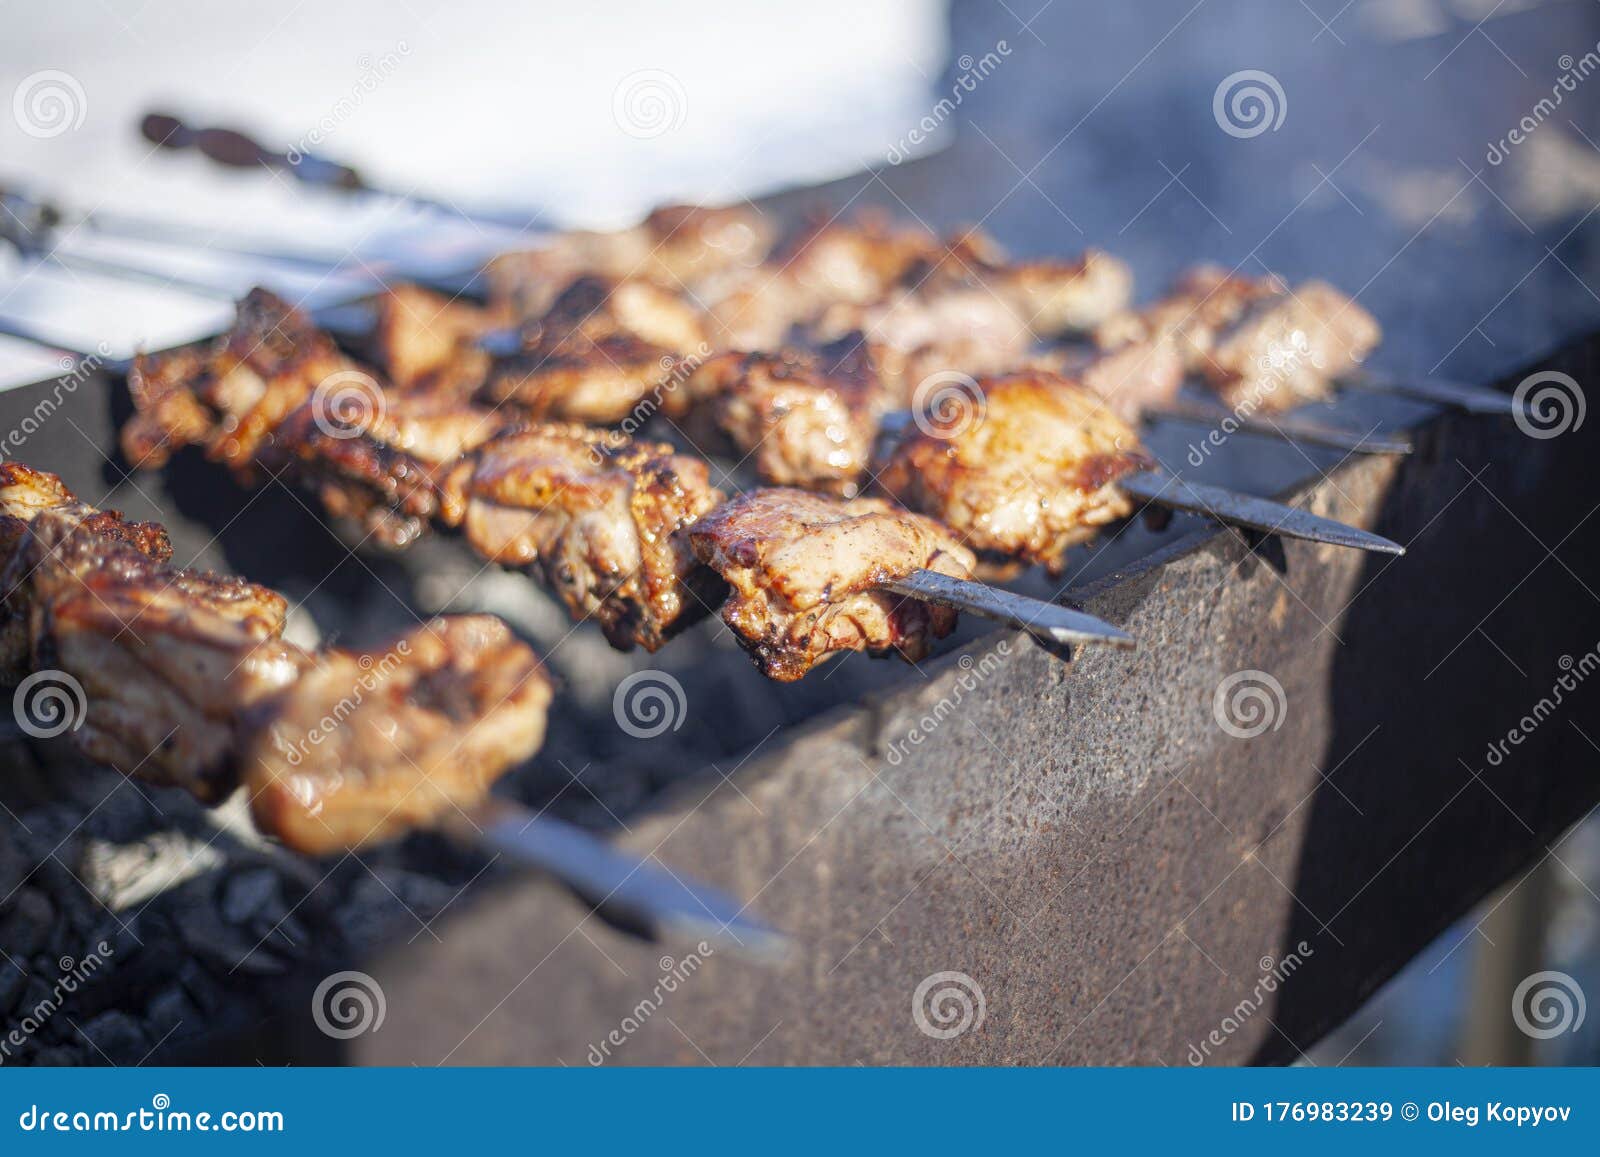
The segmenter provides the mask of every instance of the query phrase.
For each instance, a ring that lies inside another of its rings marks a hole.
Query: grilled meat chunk
[[[759,477],[767,483],[853,495],[870,463],[872,447],[887,401],[871,355],[858,334],[812,352],[788,348],[775,353],[719,354],[700,366],[689,379],[687,392],[713,427],[732,442],[741,457],[752,461]]]
[[[336,650],[318,655],[248,731],[239,756],[243,779],[257,824],[298,850],[317,855],[379,842],[483,802],[495,780],[541,746],[552,684],[527,647],[496,617],[473,615],[435,619],[387,645],[360,652]]]
[[[480,306],[471,302],[451,299],[410,284],[391,286],[379,299],[370,355],[392,383],[403,388],[417,385],[465,360],[478,363],[480,378],[486,368],[488,355],[471,344],[484,333],[512,323],[511,309],[504,305]]]
[[[257,460],[283,417],[309,399],[322,381],[355,368],[304,313],[267,290],[255,288],[240,302],[234,327],[205,350],[183,349],[167,356],[137,358],[128,378],[136,413],[122,429],[123,454],[137,467],[160,467],[178,447],[201,444],[209,458],[224,463],[246,479],[254,476]]]
[[[74,743],[88,756],[156,783],[184,787],[206,802],[217,802],[232,786],[235,712],[242,706],[269,700],[297,677],[299,652],[280,641],[286,603],[276,593],[240,580],[169,567],[166,532],[148,523],[126,523],[116,512],[100,512],[71,498],[56,478],[7,465],[0,507],[13,543],[0,584],[5,598],[6,682],[21,682],[29,668],[49,673],[40,690],[46,695],[53,679],[65,695],[53,705],[71,713]],[[22,493],[35,478],[52,482],[65,501],[37,507]]]
[[[1159,337],[1152,340],[1131,342],[1114,349],[1093,355],[1060,358],[1056,367],[1063,375],[1077,381],[1101,399],[1110,410],[1130,425],[1139,424],[1146,409],[1170,403],[1179,394],[1185,378],[1184,362],[1176,343],[1169,337]]]
[[[1275,411],[1326,396],[1334,379],[1354,369],[1376,345],[1382,334],[1374,318],[1355,302],[1324,282],[1310,281],[1292,289],[1276,276],[1257,278],[1235,275],[1217,266],[1202,266],[1184,275],[1166,298],[1143,310],[1108,319],[1095,333],[1101,348],[1113,351],[1131,342],[1174,340],[1188,371],[1199,376],[1228,403]]]
[[[603,424],[621,423],[642,406],[676,412],[673,388],[681,359],[703,357],[709,350],[697,312],[669,292],[644,280],[612,282],[585,276],[572,283],[539,321],[529,328],[526,348],[513,356],[496,360],[489,369],[482,398],[493,405],[509,405],[527,416]]]
[[[1084,389],[1056,375],[1035,371],[980,380],[983,404],[980,416],[949,431],[914,432],[892,450],[878,475],[879,486],[910,508],[942,520],[974,551],[1058,567],[1065,548],[1094,536],[1098,527],[1131,514],[1132,502],[1116,488],[1116,478],[1150,465],[1131,429]]]
[[[639,278],[673,290],[721,271],[754,266],[764,259],[775,237],[772,228],[760,213],[743,207],[715,208],[667,206],[656,209],[639,226],[614,232],[574,231],[558,235],[539,249],[502,256],[489,265],[489,277],[495,299],[509,303],[519,317],[538,317],[573,279],[587,274],[616,279]]]
[[[428,531],[430,521],[449,527],[459,522],[463,512],[456,494],[443,481],[463,455],[515,423],[513,418],[436,393],[384,391],[373,378],[351,376],[289,414],[278,431],[268,460],[317,493],[330,515],[355,520],[365,536],[392,548],[404,547]]]
[[[67,733],[84,754],[153,783],[183,787],[205,802],[217,803],[245,779],[260,826],[299,850],[318,853],[369,842],[480,801],[495,777],[532,754],[541,741],[550,686],[533,654],[498,620],[485,616],[438,619],[387,647],[367,653],[332,650],[312,654],[281,639],[286,603],[274,592],[241,580],[171,567],[165,531],[81,504],[52,476],[10,463],[0,467],[0,608],[8,654],[3,679],[21,684],[32,667],[40,680],[19,692],[19,707],[53,733]]]
[[[594,616],[611,644],[625,650],[637,645],[653,651],[717,603],[716,579],[698,568],[681,530],[723,499],[710,483],[707,465],[700,460],[673,453],[671,447],[575,426],[539,425],[505,434],[482,446],[459,465],[448,481],[463,509],[462,530],[477,552],[494,562],[532,569],[578,620]]]
[[[688,532],[696,556],[725,579],[733,591],[721,613],[764,674],[784,682],[798,679],[823,659],[840,651],[896,652],[912,662],[926,656],[933,640],[947,635],[954,627],[956,612],[874,588],[923,568],[958,578],[970,577],[975,558],[939,524],[875,499],[840,500],[791,489],[770,489],[743,494],[701,518]]]

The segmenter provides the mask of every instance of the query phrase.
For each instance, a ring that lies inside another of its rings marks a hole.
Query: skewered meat
[[[998,555],[1056,567],[1065,548],[1094,536],[1097,527],[1129,515],[1133,505],[1115,486],[1116,478],[1150,465],[1131,429],[1088,392],[1064,379],[1044,372],[1028,372],[980,380],[983,404],[977,419],[949,430],[916,431],[893,448],[878,475],[878,485],[908,507],[937,518],[952,528],[967,546],[983,555]]]
[[[585,276],[573,282],[532,329],[527,347],[513,356],[496,360],[490,368],[482,398],[493,405],[509,404],[530,417],[610,424],[624,421],[647,396],[672,412],[675,374],[682,357],[709,352],[699,318],[693,309],[664,289],[641,280],[614,282]]]
[[[922,568],[959,578],[969,578],[975,559],[938,524],[875,499],[840,500],[790,489],[771,489],[742,494],[699,520],[688,532],[697,558],[720,573],[733,590],[721,614],[765,675],[783,681],[797,680],[822,660],[840,651],[896,652],[911,662],[925,657],[933,641],[954,629],[955,611],[873,588]]]
[[[482,556],[500,564],[533,568],[577,620],[594,616],[612,645],[625,650],[640,645],[651,651],[715,606],[720,596],[715,579],[698,568],[681,531],[722,500],[703,461],[673,453],[670,447],[576,426],[543,425],[512,432],[486,443],[459,464],[447,482],[464,511],[461,529]]]
[[[293,684],[264,711],[264,720],[249,730],[239,753],[243,779],[257,823],[300,851],[317,854],[383,841],[444,816],[464,811],[483,801],[497,778],[541,746],[552,688],[530,652],[496,617],[474,615],[434,619],[389,645],[360,652],[332,650],[307,663]]]
[[[1093,356],[1062,358],[1056,367],[1063,375],[1077,381],[1101,399],[1110,410],[1131,426],[1140,422],[1145,411],[1171,402],[1179,393],[1185,377],[1185,365],[1173,338],[1162,336],[1149,340],[1135,341]]]
[[[140,356],[129,373],[129,386],[137,412],[121,432],[124,454],[136,466],[159,467],[184,444],[204,445],[207,456],[249,476],[254,470],[258,454],[284,417],[307,400],[322,381],[353,368],[327,335],[318,330],[304,313],[266,290],[254,289],[240,302],[234,327],[205,350],[186,350],[154,359]]]
[[[541,315],[573,279],[586,274],[615,279],[640,278],[674,289],[724,270],[751,267],[762,261],[773,243],[773,230],[760,213],[742,207],[712,208],[669,206],[656,209],[639,226],[614,232],[575,231],[561,234],[539,249],[502,256],[489,265],[489,276],[495,299],[510,302],[519,317]]]
[[[515,423],[513,418],[439,394],[384,391],[372,377],[350,377],[289,414],[275,434],[269,462],[317,493],[332,516],[356,520],[365,536],[394,549],[405,546],[426,532],[432,520],[451,527],[463,517],[459,498],[443,481],[463,455]]]
[[[1292,290],[1278,277],[1255,278],[1236,275],[1216,266],[1203,266],[1183,275],[1167,297],[1142,311],[1126,313],[1101,324],[1095,338],[1102,349],[1115,350],[1130,342],[1170,339],[1176,343],[1188,371],[1198,375],[1228,403],[1276,411],[1328,395],[1333,380],[1355,368],[1376,345],[1381,334],[1375,319],[1352,300],[1322,281],[1307,282]]]
[[[504,305],[483,306],[446,297],[410,284],[393,285],[379,298],[371,355],[393,384],[403,388],[416,385],[466,359],[480,363],[479,378],[488,368],[488,354],[473,347],[473,339],[513,321],[510,309]]]
[[[848,335],[835,344],[813,351],[787,349],[774,353],[721,353],[700,366],[688,381],[688,393],[710,424],[731,441],[741,456],[751,461],[763,482],[851,495],[870,464],[872,447],[887,400],[870,352],[858,335]]]
[[[368,842],[481,800],[492,780],[538,747],[551,688],[535,658],[499,621],[482,615],[437,620],[371,654],[329,650],[314,655],[281,639],[285,605],[280,595],[246,581],[171,567],[165,531],[80,504],[53,475],[0,464],[0,613],[7,650],[4,679],[18,683],[29,668],[77,689],[82,700],[66,705],[72,741],[88,756],[155,783],[183,787],[208,804],[219,801],[243,779],[251,786],[255,816],[263,828],[302,851],[321,852]]]

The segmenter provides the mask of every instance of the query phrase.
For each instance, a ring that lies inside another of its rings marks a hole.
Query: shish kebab
[[[619,405],[677,376],[682,360],[727,351],[715,375],[699,375],[691,394],[702,435],[720,425],[734,441],[750,440],[749,425],[777,405],[791,412],[808,404],[827,410],[811,423],[832,422],[846,409],[862,444],[883,410],[910,404],[910,383],[933,373],[984,373],[1031,364],[1067,369],[1127,418],[1212,423],[1225,416],[1177,400],[1186,364],[1172,335],[1118,344],[1095,357],[1027,354],[1027,342],[1084,333],[1127,306],[1132,277],[1120,261],[1092,250],[1077,261],[1010,262],[995,242],[972,230],[948,242],[874,218],[810,227],[771,255],[773,238],[757,213],[667,206],[629,230],[559,233],[540,249],[501,257],[491,267],[497,291],[485,309],[398,285],[382,300],[375,326],[366,307],[330,307],[315,316],[338,337],[374,347],[397,383],[437,369],[552,416],[592,423],[619,422]],[[1285,417],[1257,417],[1252,404],[1226,416],[1234,429],[1358,452],[1405,453],[1410,444]],[[233,300],[231,290],[106,259],[55,251],[38,228],[11,241],[43,260],[90,272],[138,279],[183,292]],[[835,375],[796,363],[830,359],[829,341],[848,336],[852,327],[867,330],[874,371],[890,389],[869,395],[852,382],[835,397]],[[727,358],[758,346],[775,354],[742,354],[759,384],[735,390]],[[535,340],[511,323],[526,318]],[[1272,329],[1256,325],[1254,346]],[[785,383],[774,392],[772,364]],[[778,348],[792,337],[802,346]]]
[[[535,573],[576,619],[594,618],[614,647],[656,649],[722,601],[725,580],[735,588],[723,615],[768,675],[793,680],[838,650],[865,650],[919,659],[955,625],[952,600],[1058,643],[1099,642],[1132,645],[1126,633],[1081,612],[968,583],[975,559],[943,526],[874,498],[847,502],[795,491],[767,491],[766,505],[725,504],[706,463],[662,445],[574,425],[526,422],[426,389],[384,390],[295,309],[260,289],[243,300],[235,328],[212,346],[139,361],[128,377],[135,410],[122,432],[123,453],[134,466],[157,466],[182,445],[198,444],[248,485],[282,471],[317,493],[329,514],[357,519],[371,538],[402,547],[434,525],[459,530],[482,558]],[[721,566],[711,564],[682,531],[700,523],[721,528]],[[932,599],[885,593],[890,583],[934,585]]]
[[[0,683],[17,686],[18,709],[52,735],[65,732],[83,755],[154,784],[184,788],[205,804],[216,804],[242,786],[257,826],[296,851],[319,856],[387,841],[417,827],[436,827],[462,841],[554,875],[607,918],[626,927],[706,938],[756,952],[774,950],[782,940],[725,896],[623,854],[569,825],[490,796],[493,783],[540,748],[552,687],[535,654],[492,615],[445,616],[371,650],[303,649],[282,638],[287,603],[278,593],[247,581],[173,566],[167,532],[157,523],[128,521],[79,501],[55,475],[10,462],[0,465]]]
[[[781,489],[751,492],[724,504],[704,461],[612,432],[551,423],[530,423],[463,402],[438,382],[389,391],[358,369],[304,315],[259,289],[241,304],[238,324],[210,350],[193,349],[138,363],[129,379],[136,412],[122,432],[125,456],[136,465],[158,466],[179,445],[199,444],[248,483],[263,470],[285,470],[318,491],[329,513],[359,518],[370,536],[401,546],[433,524],[459,529],[482,557],[534,570],[577,618],[594,617],[614,646],[656,648],[712,608],[725,581],[733,590],[722,616],[764,672],[777,679],[797,679],[824,656],[843,650],[893,651],[915,660],[954,626],[951,601],[1037,632],[1066,609],[966,583],[977,560],[948,527],[874,499],[849,500]],[[1120,481],[1136,487],[1147,460],[1126,425],[1097,407],[1100,424],[1057,447],[1054,501],[1081,517],[1080,538],[1133,510]],[[1259,528],[1396,551],[1385,539],[1268,502],[1244,516]],[[343,425],[328,385],[360,388],[357,412]],[[1109,642],[1127,638],[1098,621],[1079,619],[1073,626]],[[1100,501],[1072,506],[1069,495],[1087,488]],[[884,587],[919,600],[890,597]]]

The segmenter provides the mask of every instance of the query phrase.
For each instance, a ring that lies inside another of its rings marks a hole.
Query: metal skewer
[[[1132,649],[1137,643],[1130,634],[1087,613],[969,580],[963,580],[928,570],[918,570],[903,578],[884,583],[881,588],[922,601],[947,606],[1016,627],[1053,644],[1102,644]]]
[[[170,113],[154,112],[143,117],[139,128],[145,139],[156,146],[177,151],[192,148],[221,165],[236,168],[267,168],[282,172],[311,187],[384,198],[414,205],[441,215],[525,233],[536,227],[541,214],[497,214],[463,208],[448,200],[414,192],[398,192],[373,185],[354,167],[294,149],[278,150],[267,147],[242,131],[221,126],[194,128]]]
[[[1436,378],[1415,379],[1382,377],[1360,374],[1338,379],[1339,385],[1373,394],[1408,397],[1475,414],[1514,416],[1527,411],[1512,395],[1488,388]]]
[[[1231,421],[1240,432],[1344,450],[1353,453],[1408,455],[1414,450],[1411,440],[1398,436],[1365,434],[1289,415],[1241,415],[1225,409],[1176,399],[1157,407],[1146,407],[1142,413],[1147,420],[1161,420],[1209,426]]]
[[[1146,502],[1178,511],[1203,515],[1224,523],[1292,538],[1395,555],[1404,555],[1404,547],[1384,537],[1280,503],[1208,485],[1185,482],[1173,476],[1146,471],[1116,480],[1115,484],[1131,496]]]
[[[465,816],[453,815],[438,828],[456,842],[503,856],[514,863],[551,875],[610,923],[657,938],[707,942],[724,949],[767,960],[782,958],[790,945],[783,933],[744,913],[744,905],[720,891],[622,851],[575,826],[495,796]]]

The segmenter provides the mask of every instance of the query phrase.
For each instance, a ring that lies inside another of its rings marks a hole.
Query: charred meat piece
[[[321,392],[286,418],[276,435],[269,462],[315,492],[331,515],[356,521],[363,535],[392,548],[404,547],[426,532],[431,521],[453,527],[464,513],[444,479],[463,455],[514,424],[514,418],[441,395],[383,390],[374,379],[351,376],[333,390]]]
[[[773,230],[761,213],[741,207],[715,208],[668,206],[656,209],[641,225],[614,232],[574,231],[558,235],[539,249],[502,256],[488,266],[492,291],[497,300],[508,302],[519,317],[539,317],[573,279],[589,274],[612,279],[634,278],[652,281],[671,290],[725,270],[751,267],[763,261],[773,242]]]
[[[471,302],[452,299],[407,283],[393,286],[379,298],[370,355],[392,383],[403,388],[417,385],[464,360],[480,362],[479,375],[486,368],[488,355],[474,348],[473,340],[512,321],[511,310],[503,305],[481,306]]]
[[[533,570],[577,619],[595,617],[611,644],[625,650],[637,645],[653,652],[682,628],[699,619],[719,599],[715,579],[697,567],[682,530],[723,499],[710,484],[707,465],[661,444],[636,443],[623,436],[572,426],[540,425],[502,435],[479,448],[459,465],[448,482],[464,512],[462,530],[477,552],[494,562]]]
[[[888,402],[870,352],[859,335],[851,335],[815,351],[785,349],[775,353],[719,354],[699,367],[687,383],[688,393],[711,425],[731,442],[741,457],[752,461],[757,474],[766,483],[853,495],[870,464],[873,443]]]
[[[496,779],[541,746],[552,685],[531,653],[497,617],[473,615],[431,620],[398,640],[364,651],[331,650],[311,659],[290,687],[253,720],[239,754],[243,780],[257,824],[303,853],[322,854],[379,842],[483,802]]]
[[[137,467],[159,467],[182,445],[203,445],[209,458],[224,463],[246,478],[253,476],[258,457],[283,417],[309,399],[322,382],[354,367],[302,311],[259,287],[240,302],[234,327],[204,351],[190,349],[155,358],[137,357],[128,379],[136,413],[122,429],[123,454]]]
[[[840,500],[791,489],[770,489],[743,494],[700,519],[688,532],[697,557],[725,579],[733,591],[721,613],[764,674],[784,682],[798,679],[823,659],[840,651],[896,652],[912,662],[925,657],[934,641],[953,630],[956,612],[874,588],[923,568],[958,578],[969,578],[975,559],[940,524],[875,499]]]
[[[1324,282],[1311,281],[1292,289],[1279,277],[1247,278],[1214,266],[1204,266],[1185,274],[1167,297],[1144,310],[1115,317],[1098,328],[1095,339],[1103,349],[1114,350],[1130,342],[1170,339],[1176,343],[1188,371],[1199,376],[1228,403],[1276,411],[1326,396],[1334,379],[1358,366],[1382,336],[1375,319],[1352,300]]]
[[[878,475],[879,486],[904,504],[946,523],[973,551],[1056,567],[1067,547],[1092,537],[1100,526],[1131,514],[1134,505],[1116,487],[1116,478],[1150,465],[1131,429],[1090,393],[1065,379],[1043,372],[1028,372],[980,380],[982,406],[972,418],[947,430],[915,431],[892,450]]]
[[[19,663],[8,663],[7,681],[19,682],[30,668],[48,673],[43,689],[56,678],[58,690],[77,686],[80,703],[61,698],[53,706],[73,713],[73,740],[88,756],[155,783],[184,787],[206,802],[216,802],[233,787],[234,721],[239,707],[269,700],[297,677],[299,651],[279,641],[286,603],[272,591],[235,579],[169,567],[166,533],[152,524],[124,522],[115,512],[101,512],[72,500],[38,509],[19,501],[18,466],[8,466],[0,503],[4,519],[23,523],[0,579],[9,644],[21,632]]]
[[[369,842],[480,801],[495,777],[532,754],[540,742],[551,688],[536,659],[499,621],[483,615],[435,620],[411,635],[371,652],[308,652],[281,639],[286,604],[278,594],[241,580],[171,567],[165,532],[79,503],[55,477],[12,464],[0,466],[0,531],[4,622],[23,626],[22,665],[0,674],[19,685],[18,706],[53,734],[66,734],[85,755],[151,782],[185,788],[206,803],[216,803],[245,780],[261,827],[299,850],[319,853]]]
[[[1130,425],[1139,424],[1145,411],[1169,403],[1179,394],[1185,378],[1185,366],[1177,345],[1170,337],[1159,337],[1153,340],[1132,342],[1097,355],[1060,358],[1056,367],[1062,375],[1077,381],[1102,400],[1110,410]]]
[[[663,288],[641,280],[614,282],[584,276],[568,287],[540,320],[529,328],[526,348],[514,356],[496,360],[489,369],[482,396],[491,405],[510,405],[527,416],[603,424],[623,422],[642,405],[674,411],[673,388],[681,360],[702,357],[709,351],[697,312]]]
[[[858,331],[874,353],[890,396],[901,406],[913,405],[918,386],[932,374],[955,372],[978,375],[1011,368],[1026,357],[1033,338],[1015,308],[986,288],[955,285],[929,290],[897,290],[882,300],[865,305],[844,303],[831,306],[807,331],[813,341],[832,341]]]

